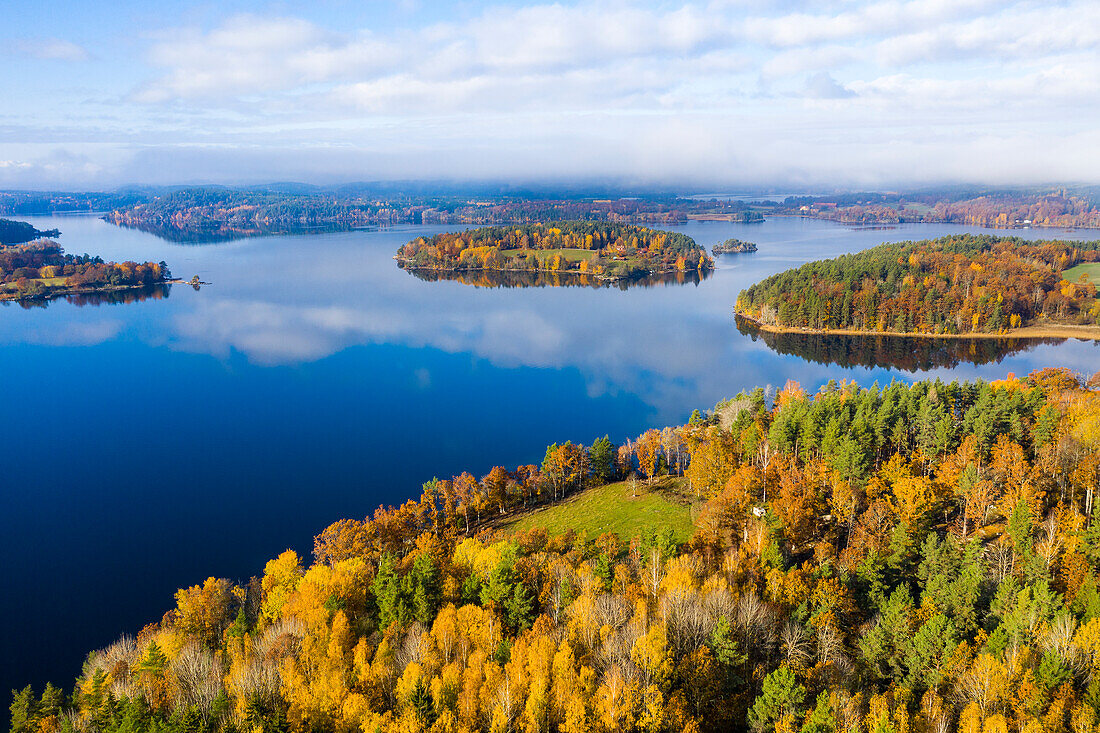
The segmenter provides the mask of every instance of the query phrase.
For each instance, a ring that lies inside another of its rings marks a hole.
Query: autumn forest
[[[247,584],[215,578],[177,592],[176,606],[145,628],[89,655],[72,692],[20,690],[12,704],[12,730],[181,731],[632,731],[971,732],[1092,730],[1100,700],[1100,501],[1100,374],[1086,384],[1063,368],[990,383],[926,382],[867,387],[831,382],[813,395],[791,382],[774,397],[761,389],[727,400],[678,427],[650,431],[618,447],[608,440],[550,445],[541,464],[426,482],[421,497],[363,520],[339,520],[315,539],[312,563],[287,550]],[[631,536],[501,530],[497,521],[625,477],[644,485],[664,475],[695,501],[695,535],[682,544],[667,532],[647,531]]]
[[[66,254],[56,242],[49,240],[38,240],[24,245],[0,247],[0,300],[39,300],[60,295],[144,287],[162,283],[172,277],[166,264],[149,262],[140,263],[129,261],[120,263],[106,262],[100,257]]]
[[[634,225],[585,222],[577,221],[507,227],[487,227],[469,231],[421,237],[403,246],[396,256],[401,266],[411,269],[467,271],[474,270],[548,272],[560,273],[569,272],[612,280],[673,272],[703,272],[713,268],[713,261],[691,237],[677,232],[660,231]]]
[[[1100,325],[1100,301],[1096,297],[1096,286],[1086,278],[1070,283],[1061,273],[1080,263],[1100,261],[1100,242],[1035,241],[970,234],[925,241],[888,244],[829,260],[812,262],[765,279],[743,291],[737,298],[737,313],[767,327],[945,335],[975,333],[1002,334],[1024,326],[1069,324],[1095,327]]]
[[[0,44],[5,113],[0,123],[0,508],[0,733],[1100,733],[1100,0],[552,0],[242,1],[7,2]]]

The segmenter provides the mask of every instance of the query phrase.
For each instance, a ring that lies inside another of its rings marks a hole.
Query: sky
[[[987,184],[1097,183],[1100,172],[1100,2],[997,2],[990,0],[897,0],[512,3],[318,0],[311,3],[240,2],[0,0],[4,19],[0,34],[0,188],[106,189],[131,184],[310,182],[401,180],[564,182],[602,181],[703,191],[780,187],[884,188],[961,182]]]

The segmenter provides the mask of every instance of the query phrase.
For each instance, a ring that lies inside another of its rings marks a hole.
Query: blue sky
[[[944,182],[1012,183],[1097,182],[1100,166],[1100,2],[1079,0],[1058,3],[979,0],[852,0],[773,3],[744,0],[680,3],[449,3],[321,0],[306,4],[246,2],[9,2],[0,31],[0,89],[6,102],[0,116],[0,187],[106,188],[129,183],[308,181],[319,183],[388,179],[606,180],[707,189],[766,185],[884,187]]]

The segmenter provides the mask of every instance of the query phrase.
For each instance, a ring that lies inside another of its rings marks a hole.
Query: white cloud
[[[767,59],[761,66],[761,75],[765,80],[770,81],[811,71],[817,72],[823,69],[834,69],[848,65],[858,60],[859,56],[855,50],[846,46],[828,45],[826,46],[813,46],[784,50]]]
[[[909,107],[943,109],[952,107],[970,109],[1002,108],[1006,105],[1032,107],[1041,103],[1068,105],[1080,111],[1096,108],[1100,102],[1100,81],[1092,64],[1059,63],[1038,71],[997,78],[961,79],[939,79],[899,74],[881,77],[864,82],[853,82],[849,87],[865,99],[878,98],[890,104],[904,104]]]
[[[165,29],[145,41],[145,80],[125,99],[76,114],[19,113],[0,128],[0,143],[109,141],[128,149],[128,164],[93,157],[83,173],[112,170],[118,184],[133,180],[252,181],[268,178],[353,179],[388,177],[598,176],[656,180],[776,180],[781,177],[832,183],[842,163],[850,180],[885,180],[900,170],[914,176],[954,175],[960,149],[991,129],[1047,156],[1026,154],[1029,179],[1050,180],[1056,170],[1077,170],[1092,152],[1070,153],[1063,141],[1097,132],[1100,100],[1100,5],[1090,0],[1069,0],[1050,6],[1027,0],[849,0],[843,3],[698,0],[656,6],[633,0],[579,0],[573,4],[458,5],[444,21],[421,11],[398,12],[396,28],[369,21],[342,28],[301,8],[299,16],[239,15],[215,20],[212,26]],[[49,156],[3,152],[0,159],[33,163],[32,169],[0,166],[3,182],[46,175]],[[999,165],[977,165],[971,175],[981,181]],[[893,168],[881,165],[875,155],[891,156]]]
[[[744,34],[748,38],[777,47],[789,47],[828,42],[855,41],[917,28],[934,27],[946,21],[994,6],[993,0],[912,0],[905,2],[894,0],[864,2],[853,10],[838,13],[834,4],[816,13],[799,12],[776,16],[749,17],[744,24]]]
[[[1100,5],[1093,3],[1073,3],[1068,5],[1032,6],[1011,7],[1000,13],[972,18],[938,27],[903,33],[880,41],[876,46],[876,59],[883,64],[901,66],[922,62],[951,62],[971,58],[991,58],[1015,62],[1075,52],[1095,53],[1100,45]]]
[[[40,38],[36,39],[22,39],[15,41],[12,45],[12,50],[18,54],[42,60],[55,60],[75,62],[90,60],[91,55],[85,48],[73,42],[57,38]]]
[[[384,39],[366,29],[351,34],[328,32],[305,20],[293,18],[267,19],[250,15],[235,16],[216,29],[204,33],[193,29],[168,33],[151,49],[151,63],[168,71],[139,90],[137,98],[143,102],[221,98],[275,90],[288,92],[310,84],[347,81],[357,84],[403,84],[414,78],[424,84],[472,81],[481,78],[514,78],[533,73],[543,75],[570,70],[587,69],[636,57],[698,55],[729,34],[691,5],[663,14],[632,8],[592,9],[554,4],[517,8],[490,8],[479,16],[460,23],[443,23],[395,33]]]
[[[343,74],[364,73],[392,51],[383,44],[376,44],[367,36],[350,43],[338,34],[324,31],[306,20],[294,18],[266,18],[250,15],[238,15],[229,19],[221,26],[205,34],[192,29],[167,33],[151,50],[151,60],[154,65],[168,69],[168,74],[138,90],[137,99],[152,103],[175,99],[250,95],[331,80]]]
[[[820,72],[811,76],[807,81],[805,89],[806,96],[815,99],[843,99],[854,97],[855,93],[840,84],[829,74],[825,72]]]
[[[105,172],[104,160],[96,160],[99,153],[105,153],[104,158],[118,158],[110,152],[94,149],[102,146],[94,146],[90,149],[71,149],[65,146],[0,144],[0,187],[18,187],[27,179],[56,187],[68,185],[89,185]]]
[[[918,104],[928,90],[975,88],[1005,92],[1021,71],[1009,68],[906,69],[913,64],[985,55],[994,60],[1011,55],[1033,61],[1032,76],[1058,77],[1057,63],[1069,68],[1095,63],[1100,40],[1100,8],[1080,1],[1050,10],[1012,4],[1000,7],[986,0],[881,0],[854,4],[847,11],[831,14],[819,9],[771,15],[754,6],[731,9],[688,4],[662,13],[629,4],[543,4],[517,8],[491,7],[463,20],[380,33],[367,29],[332,32],[302,18],[232,17],[214,29],[166,33],[151,49],[151,61],[166,72],[140,88],[135,99],[148,103],[173,102],[191,107],[226,106],[270,112],[345,115],[347,110],[396,115],[423,115],[522,110],[541,103],[548,110],[607,110],[625,106],[662,110],[673,104],[743,109],[750,92],[743,75],[755,73],[764,87],[750,93],[772,96],[772,86],[794,76],[813,80],[808,86],[786,90],[785,96],[843,99],[863,91],[896,97],[905,90],[890,80],[907,79]],[[939,103],[959,96],[939,93]]]

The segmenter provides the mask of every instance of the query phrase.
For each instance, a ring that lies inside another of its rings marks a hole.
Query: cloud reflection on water
[[[1087,372],[1095,369],[1098,352],[1094,343],[1016,344],[1004,354],[979,349],[974,359],[961,350],[944,358],[926,352],[912,359],[891,357],[891,347],[872,354],[851,353],[859,344],[773,348],[738,331],[731,308],[740,289],[772,273],[807,260],[865,248],[882,241],[938,236],[961,228],[925,226],[886,231],[853,231],[825,222],[777,220],[753,227],[752,238],[762,246],[758,255],[720,258],[714,275],[699,283],[656,284],[628,289],[477,287],[453,281],[425,282],[397,268],[391,256],[399,245],[422,230],[407,227],[379,232],[256,239],[197,250],[127,233],[125,257],[139,244],[151,259],[167,259],[178,271],[197,272],[215,284],[198,292],[177,286],[168,300],[112,308],[108,319],[102,309],[55,307],[40,313],[13,313],[0,320],[0,342],[82,346],[126,337],[225,360],[238,353],[257,368],[310,365],[353,347],[391,345],[469,355],[496,368],[576,370],[584,379],[586,397],[634,395],[652,408],[655,422],[679,419],[686,409],[709,405],[744,388],[794,379],[812,388],[838,376],[865,382],[934,375],[950,378],[992,378],[1054,364]],[[82,240],[103,237],[105,248],[121,247],[111,235],[118,231],[100,222],[66,222]],[[690,225],[684,229],[705,245],[731,235],[745,235],[734,225]],[[424,379],[410,377],[410,385],[423,385]]]

